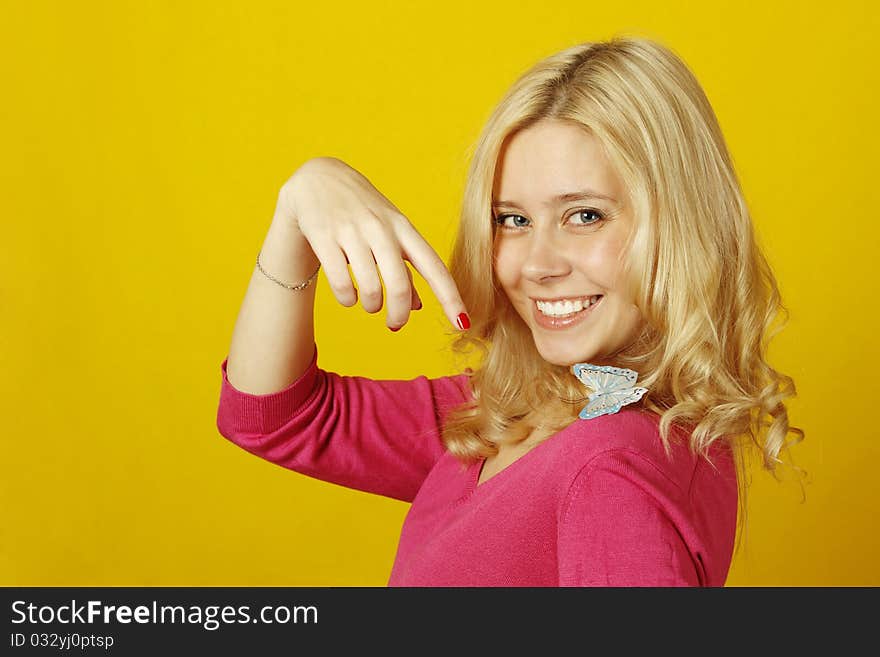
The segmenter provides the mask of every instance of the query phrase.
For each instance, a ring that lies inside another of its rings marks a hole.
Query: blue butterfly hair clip
[[[634,386],[639,374],[633,370],[606,366],[599,366],[586,363],[576,363],[571,368],[572,372],[582,383],[593,391],[589,394],[588,403],[579,413],[580,418],[586,420],[603,415],[616,413],[624,406],[639,401],[647,391],[647,388]]]

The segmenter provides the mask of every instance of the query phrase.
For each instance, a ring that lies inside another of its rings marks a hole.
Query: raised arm
[[[312,358],[314,343],[314,306],[317,281],[313,281],[304,289],[289,290],[272,281],[260,271],[255,263],[248,287],[234,328],[227,363],[228,380],[236,389],[253,394],[266,394],[282,390],[303,374]],[[311,247],[286,210],[284,196],[289,191],[282,189],[273,219],[260,252],[260,262],[265,270],[281,281],[296,284],[305,281],[317,271],[320,262]]]
[[[348,307],[357,303],[356,279],[364,309],[374,314],[382,308],[384,282],[389,301],[387,325],[394,330],[407,322],[410,310],[422,307],[406,262],[411,262],[429,283],[453,324],[465,310],[454,282],[440,257],[393,204],[356,171],[336,158],[317,158],[307,162],[282,186],[271,225],[263,244],[259,262],[266,274],[256,264],[235,326],[228,357],[223,364],[223,383],[217,421],[221,434],[256,455],[302,473],[355,488],[407,499],[440,452],[438,437],[440,409],[464,399],[468,393],[462,379],[376,381],[363,377],[344,377],[318,368],[314,324],[315,282],[299,290],[287,287],[310,279],[320,264],[337,300]]]
[[[468,323],[460,294],[442,259],[415,229],[406,217],[361,174],[337,158],[319,157],[305,162],[280,189],[274,216],[261,250],[260,261],[264,270],[277,280],[292,286],[308,279],[321,264],[331,289],[342,306],[354,306],[359,296],[347,267],[349,263],[359,288],[364,310],[373,314],[382,308],[384,282],[389,301],[387,326],[395,330],[406,324],[411,309],[422,307],[405,260],[411,262],[428,282],[453,325],[465,330]],[[256,264],[234,328],[228,359],[228,380],[239,390],[257,395],[280,391],[304,373],[313,355],[315,282],[300,290],[289,290],[260,272]]]
[[[251,395],[235,389],[226,376],[226,361],[222,364],[223,377],[217,423],[219,432],[241,448],[272,463],[312,477],[351,488],[411,502],[425,478],[444,451],[440,436],[445,417],[452,408],[472,397],[466,374],[430,379],[420,376],[410,380],[377,380],[325,371],[317,366],[318,351],[315,345],[313,358],[303,375],[283,390],[265,395]]]

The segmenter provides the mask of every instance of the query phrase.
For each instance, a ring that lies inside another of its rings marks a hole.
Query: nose
[[[551,225],[550,230],[535,230],[529,237],[530,242],[527,253],[522,266],[522,275],[526,278],[542,284],[548,278],[563,276],[571,271],[571,267],[562,245],[557,242],[555,231]]]

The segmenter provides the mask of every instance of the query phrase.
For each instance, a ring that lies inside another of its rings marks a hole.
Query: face
[[[613,354],[634,340],[642,323],[641,314],[627,292],[622,269],[626,241],[635,223],[622,183],[612,168],[599,141],[579,126],[554,120],[543,120],[510,137],[500,155],[493,193],[495,228],[494,255],[496,276],[514,308],[531,331],[539,353],[550,363],[567,366],[580,362],[614,365]]]

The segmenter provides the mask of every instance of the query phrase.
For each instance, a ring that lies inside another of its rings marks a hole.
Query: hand
[[[457,287],[443,260],[392,202],[377,190],[366,177],[339,159],[330,157],[318,157],[305,162],[282,187],[278,201],[278,211],[291,220],[308,242],[321,264],[334,295],[340,304],[349,307],[357,303],[359,289],[363,308],[370,313],[378,312],[383,306],[382,278],[388,297],[387,326],[396,331],[408,321],[410,311],[423,307],[406,262],[411,263],[429,284],[451,323],[459,329],[457,318],[466,311]],[[355,289],[346,264],[351,266],[357,285]]]

